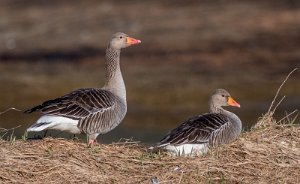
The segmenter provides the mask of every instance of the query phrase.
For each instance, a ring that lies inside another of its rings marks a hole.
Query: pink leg
[[[88,144],[89,146],[93,145],[96,141],[96,139],[99,134],[90,134],[92,135],[87,135],[88,140]]]
[[[96,140],[90,139],[89,138],[88,145],[93,145],[95,141]]]

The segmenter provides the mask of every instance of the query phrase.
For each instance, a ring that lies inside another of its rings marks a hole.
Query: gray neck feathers
[[[223,108],[219,107],[215,106],[215,105],[212,101],[212,99],[209,103],[209,112],[212,113],[221,113],[221,109]]]
[[[105,61],[106,67],[106,81],[107,83],[113,78],[116,73],[117,69],[120,68],[119,60],[120,58],[120,50],[110,48],[109,46],[106,50],[106,63]]]
[[[226,110],[222,108],[221,109],[221,114],[225,115],[226,116],[230,119],[231,125],[229,125],[233,127],[229,128],[230,129],[235,132],[235,133],[240,134],[240,133],[242,129],[242,125],[241,121],[238,116],[233,113]]]
[[[126,91],[125,86],[121,72],[120,65],[120,61],[119,63],[120,57],[120,49],[116,49],[109,47],[108,47],[106,51],[106,83],[104,87],[103,88],[110,91],[121,98],[122,99],[126,102]]]
[[[226,110],[221,107],[217,107],[213,105],[215,104],[210,104],[210,112],[213,113],[218,113],[224,115],[229,118],[228,124],[227,122],[222,129],[222,133],[220,139],[215,142],[217,145],[221,144],[228,143],[234,139],[240,134],[242,129],[242,125],[241,121],[238,116],[233,113]]]

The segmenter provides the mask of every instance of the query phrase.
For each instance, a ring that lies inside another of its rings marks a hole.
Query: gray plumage
[[[240,107],[240,105],[232,99],[230,95],[226,90],[222,89],[218,89],[212,96],[209,104],[210,106],[210,113],[208,113],[196,116],[189,119],[176,128],[172,130],[157,144],[156,148],[162,148],[167,147],[171,149],[176,148],[181,149],[182,145],[188,145],[191,147],[196,144],[200,149],[199,144],[204,146],[200,148],[206,150],[207,146],[214,147],[221,145],[229,143],[238,137],[241,132],[242,128],[242,124],[240,119],[233,113],[226,110],[221,107],[224,106],[235,106]]]
[[[121,123],[127,112],[126,93],[125,85],[121,73],[119,61],[121,49],[141,42],[129,37],[123,33],[117,33],[113,35],[106,51],[106,82],[103,88],[93,88],[79,89],[61,97],[56,99],[47,101],[40,105],[26,111],[27,113],[36,112],[40,112],[44,114],[35,124],[28,128],[28,131],[40,131],[46,129],[54,129],[78,133],[78,131],[89,135],[89,139],[92,143],[99,134],[103,134],[109,132]]]

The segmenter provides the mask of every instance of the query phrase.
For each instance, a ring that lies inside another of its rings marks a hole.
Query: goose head
[[[137,39],[129,37],[128,35],[124,33],[118,32],[113,35],[109,44],[110,47],[116,49],[120,49],[125,48],[132,45],[141,43],[141,41]]]
[[[217,89],[215,93],[212,96],[210,102],[210,106],[211,106],[218,109],[222,107],[223,106],[231,106],[240,107],[240,104],[237,103],[226,90],[222,89]]]

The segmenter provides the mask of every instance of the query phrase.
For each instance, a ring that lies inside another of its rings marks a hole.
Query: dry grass
[[[93,182],[96,183],[150,183],[151,178],[156,177],[160,183],[250,183],[254,181],[258,183],[300,183],[300,129],[298,125],[292,124],[278,124],[274,121],[267,122],[268,126],[258,127],[249,132],[243,133],[239,139],[231,144],[211,151],[210,153],[202,157],[192,158],[185,158],[171,157],[164,153],[154,154],[147,152],[146,147],[142,146],[135,142],[124,141],[108,145],[100,144],[88,149],[85,144],[69,140],[47,138],[43,140],[33,141],[25,141],[19,140],[12,142],[0,140],[0,183],[81,183]]]

